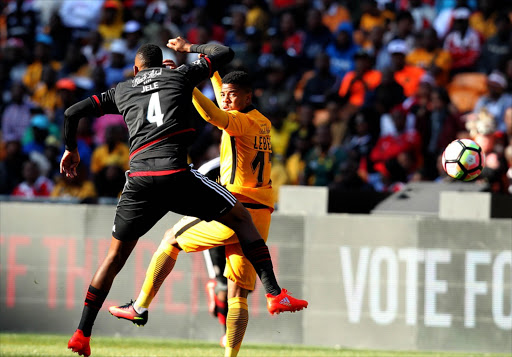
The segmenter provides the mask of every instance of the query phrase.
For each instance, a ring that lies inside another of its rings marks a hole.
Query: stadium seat
[[[448,84],[447,89],[451,100],[458,110],[463,113],[472,111],[479,97],[487,92],[487,76],[482,73],[475,73],[471,72],[469,73],[462,73],[455,75],[450,83]]]

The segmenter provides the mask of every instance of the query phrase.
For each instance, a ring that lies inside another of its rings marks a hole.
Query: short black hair
[[[140,47],[137,51],[136,55],[139,59],[143,68],[162,67],[163,57],[161,49],[157,45],[149,43],[150,44],[145,44]]]
[[[248,92],[252,92],[252,86],[250,77],[248,73],[244,71],[234,71],[225,75],[222,79],[222,83],[225,84],[231,84],[236,85],[242,89]]]

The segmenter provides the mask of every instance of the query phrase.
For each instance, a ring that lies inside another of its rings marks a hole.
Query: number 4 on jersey
[[[148,106],[147,115],[147,120],[152,123],[156,123],[157,127],[163,124],[163,119],[164,115],[162,114],[158,91],[156,92],[151,95]]]

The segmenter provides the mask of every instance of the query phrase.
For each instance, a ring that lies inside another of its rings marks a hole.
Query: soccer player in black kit
[[[234,53],[230,48],[217,44],[193,45],[178,37],[168,41],[167,47],[177,51],[204,54],[197,61],[172,69],[164,68],[162,54],[158,46],[151,44],[142,45],[137,52],[134,65],[134,78],[121,83],[98,96],[94,95],[71,106],[65,111],[64,136],[66,148],[60,164],[61,173],[74,178],[80,159],[77,148],[76,135],[79,119],[85,116],[99,116],[107,113],[122,114],[129,130],[130,155],[130,169],[127,173],[127,179],[116,209],[110,247],[106,257],[97,270],[93,277],[86,295],[82,316],[77,329],[68,343],[68,348],[80,355],[90,356],[90,338],[93,324],[116,276],[124,265],[140,237],[147,232],[169,211],[184,215],[197,217],[207,221],[216,220],[231,228],[237,234],[244,254],[254,267],[270,299],[281,304],[281,311],[297,311],[307,307],[307,301],[296,299],[282,291],[274,275],[272,261],[266,244],[257,231],[247,210],[229,191],[189,167],[187,160],[187,148],[193,139],[192,114],[192,92],[195,86],[233,59]]]

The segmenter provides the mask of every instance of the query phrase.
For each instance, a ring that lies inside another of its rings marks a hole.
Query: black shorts
[[[179,214],[197,217],[206,221],[215,220],[230,211],[236,202],[236,198],[224,187],[200,174],[196,170],[189,169],[165,176],[135,176],[130,178],[127,174],[127,179],[117,207],[112,234],[117,240],[128,241],[137,239],[146,233],[169,211]]]

